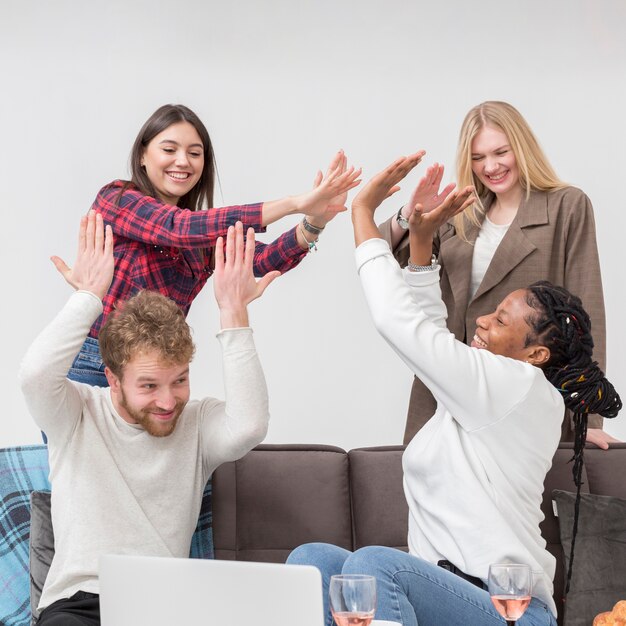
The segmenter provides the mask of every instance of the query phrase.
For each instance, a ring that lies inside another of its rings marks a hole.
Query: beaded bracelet
[[[304,240],[308,247],[308,252],[317,251],[317,249],[316,242],[318,241],[317,237],[314,241],[308,241],[304,230],[302,224],[300,224],[300,231]]]

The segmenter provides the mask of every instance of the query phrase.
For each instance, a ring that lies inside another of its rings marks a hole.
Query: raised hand
[[[237,222],[235,226],[230,226],[227,232],[225,245],[223,237],[219,237],[216,243],[215,254],[214,291],[220,312],[222,328],[243,327],[248,326],[247,305],[254,300],[262,295],[269,284],[280,275],[279,271],[271,271],[258,281],[254,278],[253,265],[255,246],[255,237],[253,228],[249,228],[244,243],[243,226],[241,222]]]
[[[426,151],[420,151],[415,154],[399,158],[382,171],[374,176],[357,195],[352,202],[352,211],[363,211],[373,216],[374,212],[383,201],[398,191],[400,188],[398,184],[421,160]]]
[[[338,213],[346,210],[345,203],[348,191],[360,184],[361,169],[356,169],[352,166],[347,167],[347,158],[344,152],[340,150],[333,159],[325,175],[320,177],[320,173],[316,178],[315,185],[311,191],[296,197],[297,212],[302,213],[314,220],[316,225],[323,226]]]
[[[415,191],[409,203],[412,210],[409,221],[410,261],[417,265],[425,265],[430,264],[433,238],[439,227],[452,217],[464,210],[474,202],[474,187],[468,186],[462,190],[451,192],[442,204],[428,212],[424,212],[422,206],[414,203]]]
[[[419,182],[412,195],[410,206],[414,207],[416,204],[420,204],[424,213],[429,212],[441,205],[446,198],[455,189],[455,183],[448,184],[440,193],[439,190],[444,172],[444,165],[435,163],[428,167],[425,174]],[[408,218],[410,214],[408,211],[405,216]]]
[[[78,249],[75,264],[70,268],[59,256],[52,256],[51,260],[57,269],[69,284],[77,290],[89,291],[103,300],[109,288],[113,277],[114,267],[113,246],[114,242],[111,226],[104,227],[102,216],[91,209],[87,215],[81,218],[79,230]]]

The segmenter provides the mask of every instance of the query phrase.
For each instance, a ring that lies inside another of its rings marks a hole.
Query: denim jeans
[[[68,373],[67,378],[74,381],[88,384],[93,386],[108,387],[109,385],[104,372],[105,367],[101,357],[98,340],[91,337],[87,337],[72,365]]]
[[[108,387],[109,385],[104,372],[105,367],[101,357],[98,340],[87,336],[67,375],[67,378],[74,381],[101,387]],[[42,432],[43,443],[47,443],[47,438],[44,432]]]
[[[331,574],[372,574],[377,580],[377,602],[376,619],[399,622],[404,626],[502,626],[506,621],[495,611],[487,591],[438,566],[393,548],[374,546],[362,548],[353,553],[330,544],[312,543],[297,547],[288,557],[287,563],[315,565],[321,571],[323,580],[324,610],[326,626],[332,626],[333,622],[328,603],[328,587]],[[556,626],[556,619],[541,600],[533,598],[523,617],[517,622],[518,626]]]

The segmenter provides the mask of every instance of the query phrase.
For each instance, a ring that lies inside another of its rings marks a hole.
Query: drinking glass
[[[532,573],[529,565],[510,563],[489,565],[488,582],[488,589],[493,603],[496,609],[505,620],[508,626],[514,626],[516,621],[523,615],[531,600],[532,582]]]
[[[376,606],[376,577],[365,575],[333,575],[330,580],[329,591],[329,598],[331,611],[337,626],[369,626],[374,617]]]

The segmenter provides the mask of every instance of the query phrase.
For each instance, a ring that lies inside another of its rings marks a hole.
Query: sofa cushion
[[[31,514],[30,567],[30,602],[32,615],[37,618],[39,614],[37,609],[45,581],[54,553],[54,536],[50,512],[50,491],[34,491],[30,496]]]
[[[30,528],[30,495],[32,491],[49,489],[48,475],[49,471],[47,449],[45,445],[35,445],[1,449],[0,455],[0,623],[4,626],[23,626],[30,623],[31,615],[29,597],[29,550]]]
[[[576,537],[574,563],[570,587],[565,604],[565,626],[588,626],[599,613],[611,610],[615,603],[626,598],[626,500],[614,497],[591,494],[581,494],[578,530]],[[555,490],[552,495],[556,503],[559,519],[561,540],[565,554],[565,576],[569,562],[576,495],[572,492]]]
[[[268,445],[259,445],[240,460],[220,466],[214,474],[214,523],[216,558],[238,560],[284,562],[291,551],[301,544],[316,541],[328,542],[348,549],[352,548],[352,540],[348,459],[346,452],[334,446],[312,445]]]

